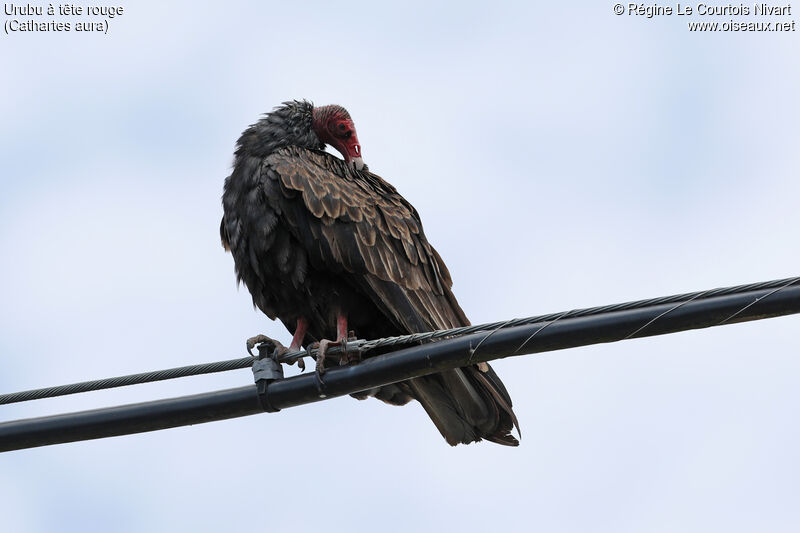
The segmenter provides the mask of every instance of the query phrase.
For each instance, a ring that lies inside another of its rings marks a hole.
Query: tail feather
[[[459,414],[457,406],[452,397],[435,376],[427,376],[416,378],[408,382],[414,394],[415,398],[419,401],[446,441],[452,446],[462,443],[477,442],[480,438],[476,429]]]
[[[503,384],[491,368],[482,373],[475,365],[414,379],[408,382],[415,397],[421,404],[449,445],[466,444],[484,439],[504,445],[517,446],[520,442],[509,433],[515,426],[520,434],[518,422],[512,408],[511,400]]]
[[[491,394],[506,417],[507,418],[501,422],[505,432],[510,432],[513,425],[521,439],[521,430],[516,416],[513,411],[510,397],[504,385],[492,368],[487,365],[487,372],[482,372],[475,369],[473,374],[478,381],[484,386],[485,390]],[[514,439],[517,445],[519,443]]]
[[[475,388],[471,385],[464,370],[458,369],[452,369],[438,374],[442,381],[445,390],[449,391],[456,401],[455,404],[456,412],[468,423],[475,426],[479,426],[481,422],[490,417],[490,408]]]

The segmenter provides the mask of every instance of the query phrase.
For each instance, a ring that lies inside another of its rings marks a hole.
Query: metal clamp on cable
[[[269,383],[277,379],[283,379],[284,375],[282,365],[271,356],[275,348],[269,343],[263,343],[258,346],[259,356],[253,363],[252,369],[256,385],[260,404],[265,412],[277,412],[281,409],[274,408],[269,401],[267,390]]]

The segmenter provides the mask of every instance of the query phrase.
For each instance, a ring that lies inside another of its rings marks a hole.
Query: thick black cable
[[[413,344],[435,339],[449,338],[484,331],[490,331],[537,323],[543,323],[540,329],[548,327],[549,323],[571,318],[592,316],[619,311],[645,308],[663,304],[676,304],[675,309],[689,302],[716,297],[769,289],[776,292],[800,282],[800,277],[783,279],[709,290],[608,305],[464,327],[365,341],[355,341],[362,352],[381,347]],[[251,367],[253,363],[252,356],[209,363],[198,364],[50,387],[5,394],[0,395],[0,405],[139,384]],[[287,353],[280,359],[284,362],[311,355],[305,351]],[[334,347],[328,352],[335,355],[339,349]],[[650,322],[656,322],[662,317],[657,315]],[[631,337],[638,336],[638,331],[630,333]],[[673,309],[667,309],[663,314],[669,313]],[[639,329],[650,327],[649,323]]]
[[[664,303],[642,308],[612,311],[588,316],[552,319],[548,322],[503,328],[489,333],[481,332],[410,347],[368,358],[358,364],[331,368],[325,373],[323,387],[313,372],[282,379],[267,378],[261,388],[255,385],[176,398],[0,423],[0,452],[53,444],[137,433],[250,415],[263,412],[267,406],[274,411],[353,393],[461,366],[502,358],[683,331],[800,313],[800,286],[786,280],[783,286],[704,298],[696,298],[682,305]]]

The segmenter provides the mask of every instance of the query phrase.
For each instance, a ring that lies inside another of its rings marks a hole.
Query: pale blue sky
[[[253,309],[247,291],[235,286],[232,261],[217,241],[222,183],[229,172],[234,142],[245,127],[283,100],[298,98],[346,106],[354,118],[369,168],[393,183],[420,211],[427,234],[453,272],[455,294],[474,323],[797,275],[800,60],[797,33],[690,33],[680,17],[642,18],[613,15],[613,2],[513,4],[405,2],[389,8],[366,3],[208,2],[131,2],[106,35],[1,34],[3,65],[0,106],[0,393],[243,355],[243,339],[260,332],[289,341],[289,334]],[[168,531],[185,530],[356,531],[377,527],[385,531],[793,531],[800,527],[797,406],[800,401],[797,316],[496,362],[514,400],[525,438],[516,450],[483,443],[450,449],[417,404],[402,409],[344,398],[265,415],[160,432],[0,454],[2,526],[9,531]],[[241,372],[0,407],[0,421],[245,385],[252,374]]]

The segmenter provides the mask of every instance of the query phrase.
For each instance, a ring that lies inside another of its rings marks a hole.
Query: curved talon
[[[300,355],[295,356],[282,361],[279,359],[290,353],[293,351],[299,351],[288,348],[281,347],[282,351],[276,356],[276,360],[282,363],[293,365],[297,363],[298,367],[301,371],[305,371],[305,363],[303,357]]]
[[[280,347],[283,349],[278,353],[276,354],[275,358],[278,362],[293,365],[297,363],[298,367],[301,371],[305,371],[305,361],[301,355],[297,355],[293,357],[282,360],[281,359],[289,353],[299,350],[294,350],[290,348]],[[276,352],[278,351],[276,348]]]
[[[257,345],[261,344],[266,343],[270,344],[275,347],[275,351],[277,351],[279,347],[285,349],[281,343],[263,334],[260,334],[253,337],[247,339],[246,344],[247,350],[250,355],[254,357],[258,356],[251,351]]]
[[[280,361],[286,354],[297,350],[293,350],[284,346],[279,342],[263,334],[259,334],[246,340],[246,344],[247,350],[250,355],[254,357],[261,357],[261,352],[258,354],[253,353],[253,348],[266,344],[271,350],[268,356],[280,363],[286,363],[290,365],[297,363],[298,367],[301,371],[305,371],[305,363],[303,358],[299,355],[293,358],[284,361]]]

